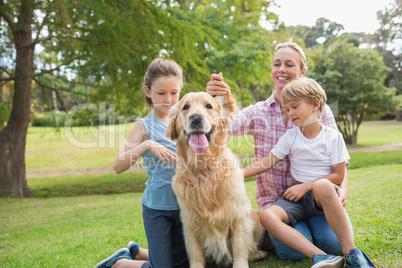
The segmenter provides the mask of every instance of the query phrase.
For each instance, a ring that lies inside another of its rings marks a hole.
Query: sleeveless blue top
[[[167,166],[157,157],[148,150],[142,157],[144,162],[146,171],[149,175],[149,179],[146,183],[146,187],[142,199],[141,204],[149,208],[159,210],[179,210],[177,199],[172,189],[172,179],[175,173],[176,164],[172,165],[169,161]],[[176,144],[170,139],[165,136],[165,133],[167,129],[167,125],[157,119],[150,113],[147,116],[140,120],[144,126],[150,139],[159,143],[176,154]]]

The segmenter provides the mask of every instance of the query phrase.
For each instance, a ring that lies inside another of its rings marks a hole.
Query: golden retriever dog
[[[186,94],[170,112],[170,120],[166,135],[177,142],[177,154],[179,159],[172,185],[180,206],[186,246],[191,268],[205,267],[207,261],[226,266],[233,263],[233,267],[242,268],[248,267],[248,261],[254,261],[265,257],[267,253],[260,249],[264,239],[265,230],[260,223],[258,214],[253,210],[246,192],[243,173],[235,156],[226,144],[228,138],[230,121],[236,110],[236,102],[230,95],[213,97],[204,92]]]

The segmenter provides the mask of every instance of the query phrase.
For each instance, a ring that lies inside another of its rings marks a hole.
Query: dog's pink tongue
[[[208,145],[208,141],[206,137],[205,133],[194,133],[190,135],[189,144],[189,145],[197,155],[199,155],[203,154],[204,151]]]

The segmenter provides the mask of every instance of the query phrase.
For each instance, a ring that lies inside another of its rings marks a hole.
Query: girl
[[[143,268],[154,267],[189,267],[185,248],[181,222],[179,216],[179,207],[171,186],[177,160],[175,143],[164,136],[169,122],[169,110],[178,102],[180,93],[183,86],[182,68],[175,61],[160,59],[155,59],[149,66],[144,77],[143,89],[146,99],[152,110],[146,117],[137,121],[133,126],[126,142],[116,158],[114,165],[114,170],[118,174],[127,170],[139,159],[143,158],[146,170],[149,176],[141,203],[143,207],[143,220],[149,248],[149,261],[147,261],[147,252],[136,243],[130,242],[127,248],[123,248],[99,263],[94,267],[139,267]]]
[[[304,76],[307,71],[306,58],[302,48],[296,44],[291,42],[278,44],[275,49],[272,61],[272,77],[275,87],[275,91],[267,100],[248,107],[240,111],[232,121],[230,129],[232,135],[253,135],[255,146],[255,159],[259,160],[266,156],[286,131],[295,127],[288,117],[286,108],[282,107],[279,98],[284,86],[294,79]],[[261,215],[261,223],[265,225],[267,209],[273,202],[281,197],[281,192],[291,186],[292,178],[289,168],[289,161],[286,157],[271,169],[256,176],[256,199]],[[315,216],[298,223],[295,228],[320,249],[330,254],[337,255],[342,255],[342,249],[338,240],[324,216]],[[307,256],[287,246],[270,234],[270,238],[274,244],[276,254],[282,259],[301,260]],[[219,74],[211,74],[211,80],[207,85],[207,92],[213,95],[224,95],[229,89]],[[337,129],[334,117],[328,105],[325,105],[320,120],[322,124],[332,128]],[[341,193],[346,193],[347,183],[347,176],[345,170],[345,177],[341,186],[340,193],[341,202],[345,205],[345,196]],[[349,225],[352,230],[351,225],[348,218]]]

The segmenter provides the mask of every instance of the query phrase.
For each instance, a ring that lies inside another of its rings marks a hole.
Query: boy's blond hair
[[[322,112],[327,99],[326,94],[324,90],[315,80],[305,77],[301,77],[290,82],[284,87],[281,93],[280,97],[282,104],[289,103],[287,102],[293,101],[304,100],[311,104],[314,104],[315,100],[319,100],[320,104],[319,112]]]

